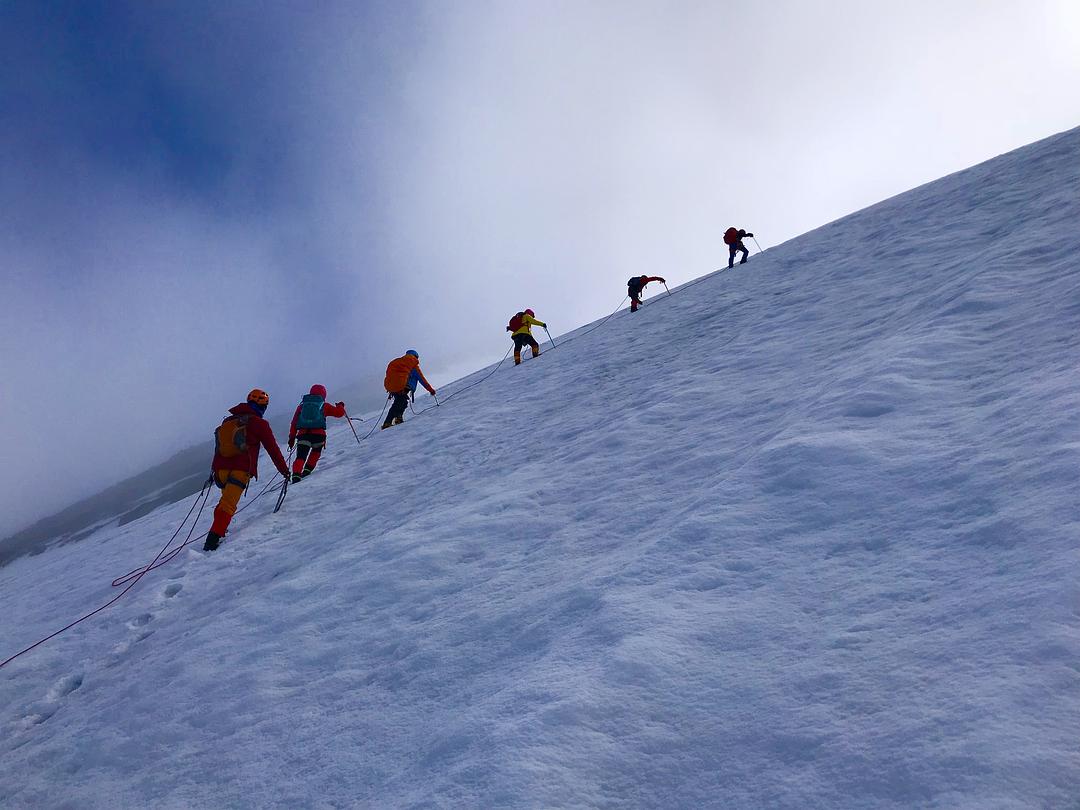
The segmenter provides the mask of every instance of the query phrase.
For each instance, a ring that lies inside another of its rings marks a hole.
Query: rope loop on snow
[[[190,541],[191,536],[208,499],[210,491],[211,479],[208,479],[193,502],[183,520],[166,543],[150,563],[113,582],[114,585],[127,583],[125,588],[117,595],[100,606],[32,644],[0,662],[1,669],[12,661],[113,605],[125,595],[149,572],[162,564],[162,558],[182,530],[197,506],[198,512],[189,530],[188,537],[184,544],[173,551],[168,559],[172,559],[179,550]]]

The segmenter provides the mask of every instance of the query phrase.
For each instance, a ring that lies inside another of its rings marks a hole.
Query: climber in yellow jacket
[[[535,325],[546,329],[546,324],[536,319],[534,311],[529,308],[524,311],[516,313],[510,321],[507,327],[507,331],[512,332],[511,336],[514,343],[514,353],[515,365],[521,364],[521,349],[527,345],[531,347],[533,357],[537,357],[540,353],[539,345],[531,333],[531,327]]]

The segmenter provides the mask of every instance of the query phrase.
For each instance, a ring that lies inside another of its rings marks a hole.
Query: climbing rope
[[[180,533],[198,505],[198,513],[191,525],[185,545],[189,542],[209,496],[211,481],[208,479],[179,526],[155,557],[149,564],[132,572],[133,576],[123,579],[128,584],[121,592],[107,602],[0,662],[0,669],[10,662],[110,607],[125,595],[150,571],[157,567],[160,560]]]
[[[126,586],[121,592],[104,604],[80,617],[74,621],[0,662],[0,668],[28,652],[115,604],[125,595],[147,574],[174,559],[193,539],[194,531],[208,500],[213,477],[211,476],[203,486],[182,522],[165,545],[147,565],[135,569],[112,581],[112,587]],[[489,379],[500,369],[512,351],[512,346],[491,370],[482,377],[446,396],[441,402],[436,397],[436,404],[417,411],[410,400],[410,408],[416,417],[425,413]],[[252,505],[271,489],[280,491],[274,512],[279,510],[287,492],[288,478],[277,484],[276,477],[270,479],[261,491],[234,513],[238,514]],[[629,296],[624,296],[611,314],[587,329],[569,337],[560,338],[560,344],[555,344],[548,331],[548,336],[554,350],[594,331],[607,323],[618,313]],[[362,438],[358,437],[350,419],[350,425],[358,444],[367,439],[377,430],[388,406],[389,398],[369,430]],[[170,550],[172,544],[198,506],[198,512],[183,543],[179,546]],[[702,283],[731,268],[720,268],[676,289],[680,292]],[[665,283],[664,287],[669,298],[672,294]],[[289,459],[293,456],[290,450]]]
[[[511,347],[500,361],[486,375],[464,387],[453,392],[434,405],[430,405],[420,410],[415,409],[411,401],[409,407],[414,416],[419,416],[447,402],[455,396],[485,381],[497,372],[510,354],[514,347]],[[624,303],[629,299],[628,295],[622,298],[616,308],[607,316],[583,331],[567,336],[562,336],[558,345],[551,339],[552,351],[592,332],[608,323],[622,308]],[[710,279],[730,268],[720,268],[677,288],[675,292],[681,292]],[[667,298],[674,294],[664,283]]]
[[[133,578],[144,574],[161,567],[172,560],[185,548],[191,543],[199,539],[204,535],[192,536],[195,524],[193,523],[185,542],[154,561],[148,566],[137,568],[113,580],[111,586],[118,587],[128,582]],[[242,512],[270,490],[276,491],[284,485],[284,481],[278,482],[276,476],[269,480],[260,492],[254,496],[242,507],[238,509],[234,515]],[[202,512],[201,506],[199,516],[196,517],[196,524]],[[212,477],[207,483],[212,483]]]

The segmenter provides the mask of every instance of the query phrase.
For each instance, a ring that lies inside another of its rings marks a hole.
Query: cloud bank
[[[659,273],[678,283],[721,266],[720,233],[731,223],[752,228],[764,244],[775,244],[867,204],[1079,122],[1080,14],[1070,2],[912,4],[890,9],[879,4],[526,2],[280,4],[10,4],[0,10],[4,99],[0,167],[3,328],[0,417],[9,428],[0,530],[10,530],[135,472],[211,432],[223,412],[254,385],[270,390],[275,408],[287,409],[313,381],[338,386],[380,374],[388,359],[415,346],[435,383],[503,354],[507,316],[529,305],[559,333],[613,310],[630,274]]]

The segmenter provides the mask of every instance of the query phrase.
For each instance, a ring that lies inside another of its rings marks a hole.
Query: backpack
[[[634,276],[628,280],[627,284],[629,291],[636,293],[640,290],[642,285],[640,276]]]
[[[250,415],[233,415],[225,418],[222,423],[215,431],[215,451],[217,455],[228,458],[246,454],[248,450],[246,431]]]
[[[524,312],[518,312],[511,318],[506,330],[510,332],[515,332],[524,325]]]
[[[323,410],[324,398],[313,394],[303,395],[299,414],[296,421],[296,430],[326,430],[326,420]]]
[[[729,227],[724,234],[724,244],[731,245],[739,241],[739,237],[737,229],[733,227]]]

